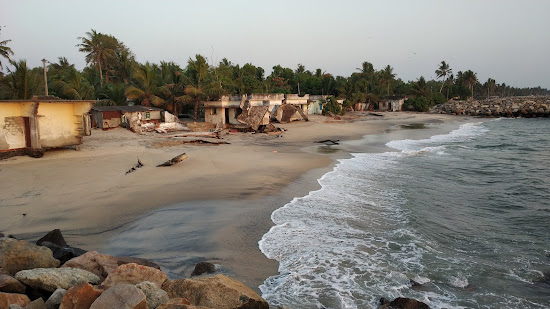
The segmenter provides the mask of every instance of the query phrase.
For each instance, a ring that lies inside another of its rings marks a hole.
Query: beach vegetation
[[[327,115],[331,114],[338,115],[342,114],[342,109],[340,105],[334,97],[328,97],[326,103],[323,107],[322,113],[323,115]]]
[[[12,41],[10,40],[2,40],[4,41],[0,41],[0,56],[4,58],[9,61],[11,60],[10,57],[10,56],[14,55],[14,53],[10,47],[7,45]],[[4,69],[3,68],[3,66],[0,58],[0,70]],[[1,32],[1,25],[0,27],[0,34]]]

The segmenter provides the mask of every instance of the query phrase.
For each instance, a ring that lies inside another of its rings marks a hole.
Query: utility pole
[[[44,76],[45,90],[45,95],[48,96],[48,92],[47,77],[46,64],[47,60],[44,58],[43,60],[42,58],[44,72]]]

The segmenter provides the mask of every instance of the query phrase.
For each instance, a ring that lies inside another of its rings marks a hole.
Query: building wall
[[[23,121],[23,117],[21,109],[21,104],[17,103],[11,104],[9,103],[0,105],[0,150],[5,150],[16,149],[25,147],[25,139]]]
[[[216,124],[221,123],[225,123],[225,108],[219,107],[205,107],[205,122],[210,123]]]
[[[38,127],[40,143],[41,147],[46,148],[50,148],[81,144],[82,140],[79,133],[79,122],[82,122],[82,115],[75,114],[81,108],[73,106],[80,103],[46,103],[40,102],[38,109]]]

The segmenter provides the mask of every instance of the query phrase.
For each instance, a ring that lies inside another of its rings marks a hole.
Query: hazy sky
[[[478,78],[482,83],[489,77],[516,87],[535,86],[550,88],[550,0],[469,0],[453,1],[439,0],[429,1],[411,0],[349,1],[345,0],[243,1],[148,1],[96,0],[92,1],[30,0],[0,0],[0,25],[4,26],[0,35],[0,40],[11,39],[10,46],[15,53],[14,59],[26,59],[30,66],[40,66],[42,57],[53,62],[63,55],[80,70],[85,66],[84,54],[77,51],[78,38],[91,29],[115,36],[132,50],[140,62],[174,61],[184,67],[188,58],[200,52],[215,64],[225,57],[237,64],[251,63],[264,68],[268,74],[276,64],[295,69],[298,63],[303,63],[309,71],[318,68],[335,75],[348,76],[365,61],[370,61],[378,70],[390,63],[399,78],[406,81],[415,80],[422,75],[428,79],[435,78],[434,71],[442,60],[449,63],[454,72],[471,69],[478,74]]]

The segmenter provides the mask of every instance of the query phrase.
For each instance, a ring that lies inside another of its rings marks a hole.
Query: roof
[[[90,110],[103,111],[112,111],[129,112],[133,112],[152,111],[163,111],[162,109],[153,107],[149,107],[140,105],[135,105],[133,106],[95,106]]]

